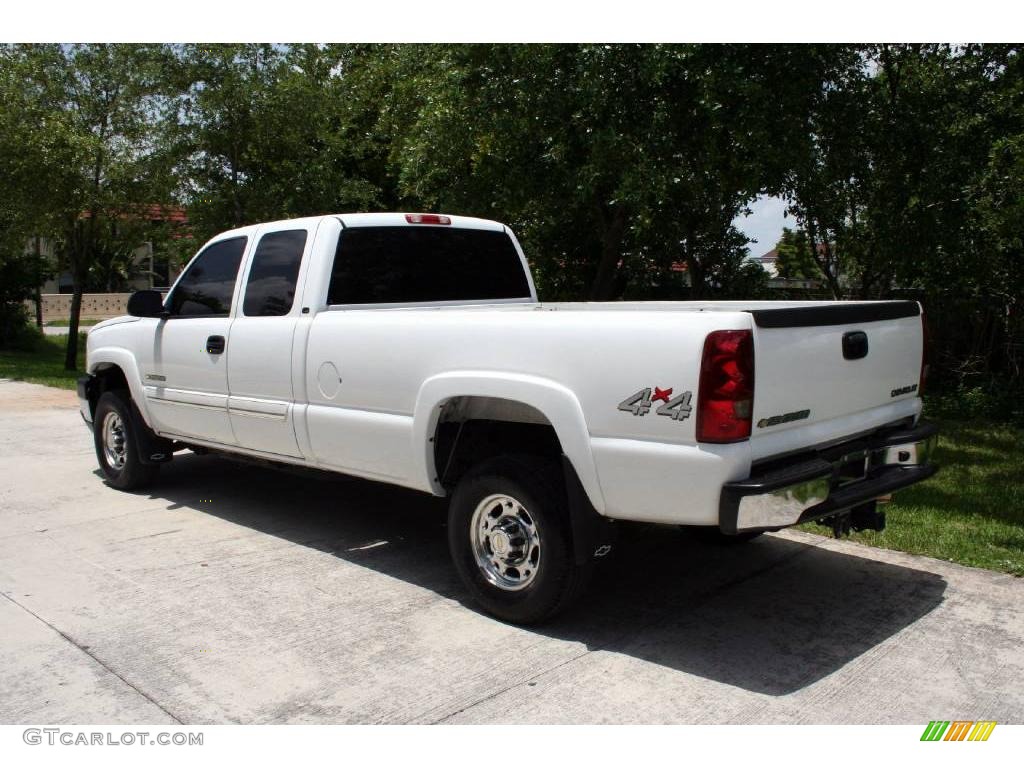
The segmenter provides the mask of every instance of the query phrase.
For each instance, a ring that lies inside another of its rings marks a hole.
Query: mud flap
[[[130,404],[135,436],[137,440],[138,457],[141,463],[149,465],[166,463],[172,459],[174,448],[172,441],[160,437],[152,432],[145,422],[133,399]]]
[[[604,557],[611,552],[617,532],[614,521],[599,514],[591,503],[570,460],[563,453],[562,462],[573,541],[574,558],[577,565],[582,565],[594,559]]]

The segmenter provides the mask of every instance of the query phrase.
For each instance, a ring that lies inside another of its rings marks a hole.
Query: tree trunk
[[[83,280],[76,269],[73,273],[73,291],[69,322],[69,327],[65,357],[65,370],[72,371],[77,371],[78,336],[81,306],[83,293]]]
[[[43,318],[41,298],[41,285],[42,279],[41,258],[41,240],[38,235],[35,239],[35,288],[34,292],[35,316],[37,327],[41,329],[43,326]]]
[[[873,279],[866,268],[861,275],[860,284],[858,292],[858,298],[864,300],[870,299]]]
[[[831,246],[827,243],[822,243],[822,247],[825,251],[824,258],[819,252],[818,245],[817,230],[812,217],[808,215],[806,226],[812,257],[818,265],[825,279],[833,298],[837,300],[842,298],[838,277],[834,269]]]
[[[689,277],[690,285],[689,300],[696,300],[704,298],[707,293],[707,287],[705,271],[699,260],[694,256],[688,253],[684,258],[687,268],[687,273]]]
[[[626,211],[619,206],[613,214],[612,219],[603,236],[601,254],[596,275],[589,296],[590,301],[606,301],[615,298],[614,293],[615,279],[621,257],[621,247],[627,221]]]
[[[694,226],[691,221],[686,227],[686,246],[683,259],[687,266],[687,273],[690,283],[689,300],[695,300],[702,299],[708,294],[707,275],[697,254],[696,247],[697,240]]]
[[[77,370],[78,336],[82,298],[88,268],[95,214],[85,225],[77,221],[71,228],[72,233],[70,253],[70,264],[72,276],[72,301],[70,311],[68,336],[65,355],[65,370],[72,371]]]

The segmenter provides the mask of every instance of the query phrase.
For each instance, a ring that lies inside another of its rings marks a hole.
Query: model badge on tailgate
[[[916,392],[918,388],[918,384],[913,384],[894,389],[890,393],[891,398],[894,398],[903,395],[911,393]]]
[[[771,427],[780,424],[806,419],[810,416],[810,409],[806,409],[761,419],[757,423],[757,427],[762,428]]]

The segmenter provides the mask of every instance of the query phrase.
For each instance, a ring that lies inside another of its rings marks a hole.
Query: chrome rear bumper
[[[779,461],[762,462],[746,480],[725,484],[720,503],[720,529],[727,534],[759,530],[775,530],[828,516],[879,498],[932,476],[938,469],[931,461],[938,438],[938,429],[934,424],[920,423],[912,428],[891,428],[808,455]]]

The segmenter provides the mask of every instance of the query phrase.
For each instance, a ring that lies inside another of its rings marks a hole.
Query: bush
[[[1024,385],[1004,377],[992,377],[983,383],[970,385],[964,384],[937,388],[925,396],[927,416],[931,417],[969,421],[974,420],[998,422],[1024,426]]]
[[[8,249],[1,249],[0,254],[0,348],[13,349],[21,349],[20,345],[31,343],[25,335],[29,326],[29,317],[23,302],[32,295],[40,273],[36,266],[36,259],[31,256],[11,255]]]
[[[26,344],[32,345],[31,337],[33,331],[37,337],[42,335],[35,327],[30,325],[28,315],[22,302],[0,302],[0,348],[24,350]]]
[[[42,331],[33,324],[27,323],[15,331],[5,348],[16,351],[29,352],[36,352],[42,349],[44,343],[45,337]]]

